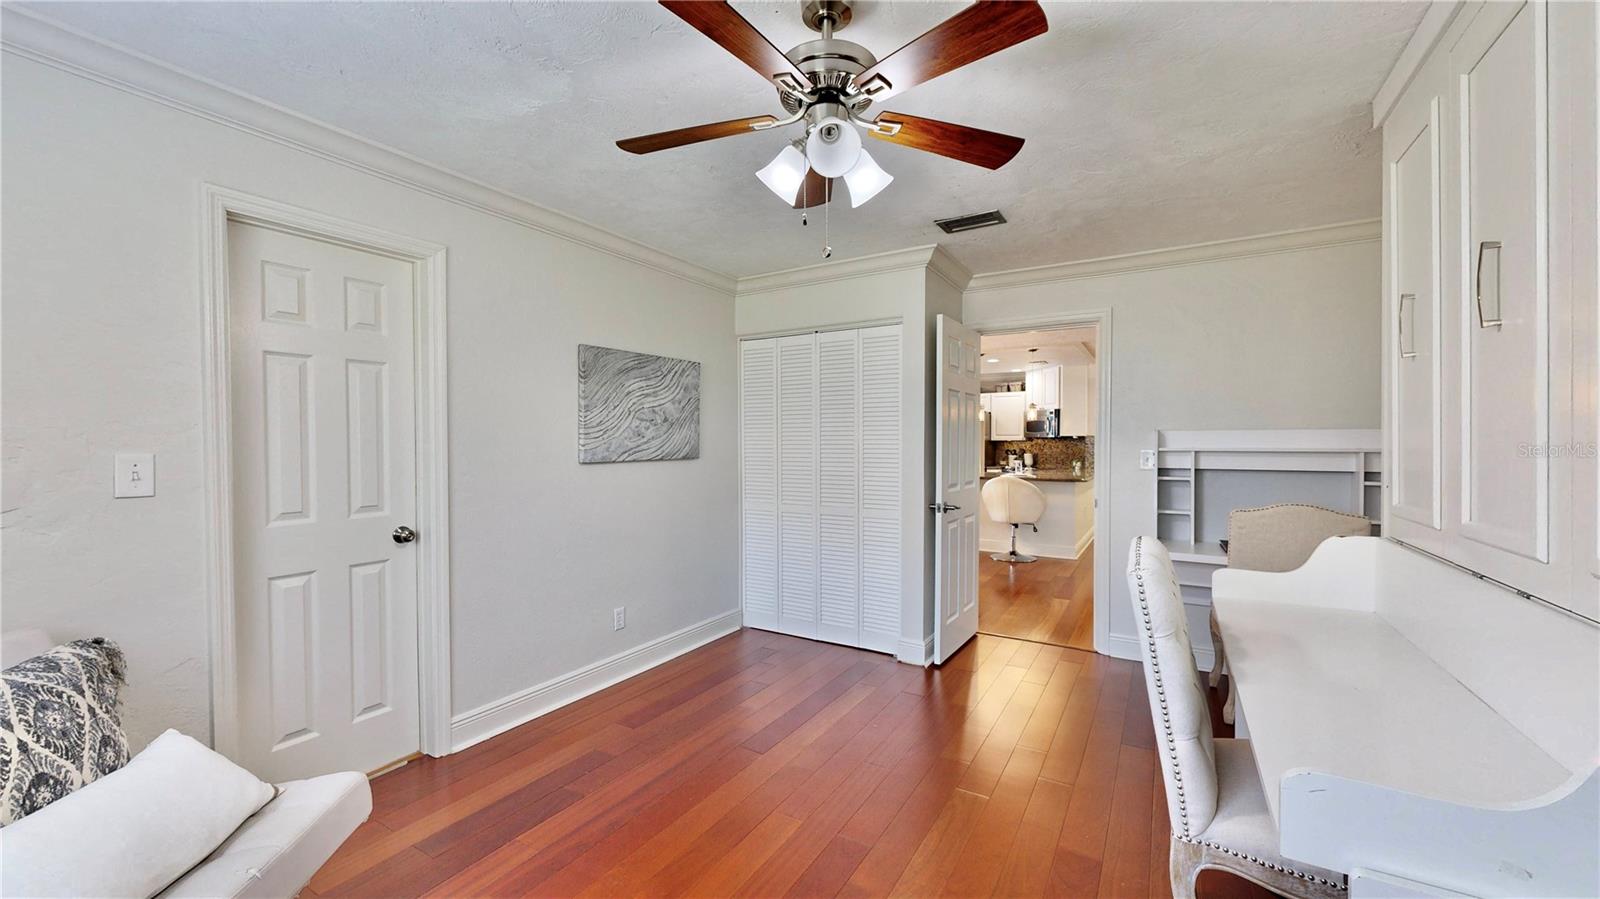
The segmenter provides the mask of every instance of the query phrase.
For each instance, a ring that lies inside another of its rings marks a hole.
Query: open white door
[[[938,476],[934,503],[929,507],[937,517],[935,548],[936,620],[934,634],[934,661],[941,664],[976,634],[978,623],[978,519],[979,499],[978,420],[980,385],[980,346],[978,333],[940,314],[936,324],[937,468]]]

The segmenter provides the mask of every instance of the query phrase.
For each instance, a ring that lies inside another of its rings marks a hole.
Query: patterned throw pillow
[[[125,682],[125,661],[117,645],[98,638],[70,642],[0,671],[0,827],[16,821],[127,763],[130,754],[120,722],[119,691]]]

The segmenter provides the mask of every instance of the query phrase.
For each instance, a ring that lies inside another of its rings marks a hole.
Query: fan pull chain
[[[824,244],[822,258],[826,259],[831,258],[832,250],[829,240],[829,214],[831,206],[831,190],[834,179],[826,179],[824,187]]]
[[[808,186],[809,178],[802,175],[802,186],[801,190],[802,208],[801,221],[802,227],[808,226],[808,210],[809,206],[808,193]]]

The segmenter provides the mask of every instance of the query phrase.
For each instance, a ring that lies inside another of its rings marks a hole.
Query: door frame
[[[211,718],[213,745],[222,754],[236,757],[239,743],[235,617],[232,440],[228,249],[228,223],[252,224],[410,262],[414,271],[414,375],[417,529],[424,537],[417,542],[418,677],[420,751],[436,757],[450,753],[450,545],[448,488],[448,416],[446,314],[446,247],[205,182],[201,187],[202,430],[204,442],[207,542],[207,601],[210,637]]]
[[[1108,461],[1113,459],[1111,386],[1112,378],[1112,311],[1108,306],[1068,313],[1012,318],[994,318],[964,323],[982,336],[1093,325],[1097,327],[1096,359],[1098,384],[1098,403],[1095,442],[1096,467],[1094,497],[1095,544],[1093,578],[1093,643],[1096,654],[1109,655],[1110,553],[1104,551],[1110,532],[1110,489],[1106,486],[1112,471]]]

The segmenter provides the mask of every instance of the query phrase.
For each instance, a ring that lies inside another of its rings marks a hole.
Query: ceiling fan
[[[856,128],[879,140],[997,170],[1011,160],[1023,146],[1023,138],[942,121],[886,111],[867,119],[868,108],[915,86],[1046,32],[1047,22],[1040,4],[1031,0],[981,0],[880,60],[863,46],[833,36],[852,19],[850,0],[810,0],[802,10],[803,21],[822,36],[782,53],[723,0],[660,0],[662,5],[772,82],[787,116],[758,115],[620,140],[617,145],[629,153],[644,154],[709,140],[804,123],[805,137],[791,141],[757,176],[773,192],[797,209],[823,204],[832,198],[834,178],[844,178],[854,208],[864,203],[894,180],[866,152]]]

